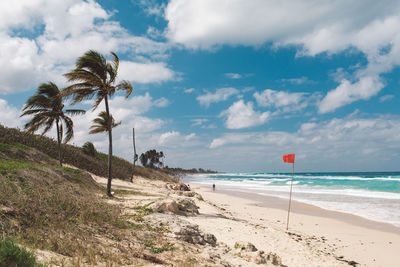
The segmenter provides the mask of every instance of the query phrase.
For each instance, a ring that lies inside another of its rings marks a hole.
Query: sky
[[[290,172],[291,166],[282,162],[282,154],[296,153],[296,171],[400,171],[400,2],[396,0],[335,0],[331,1],[309,0],[171,0],[167,1],[145,0],[2,0],[0,4],[0,123],[8,127],[17,127],[22,129],[28,118],[19,118],[24,104],[42,82],[53,81],[61,88],[69,85],[62,75],[73,69],[76,59],[90,49],[96,50],[110,59],[112,50],[120,57],[119,80],[130,80],[134,89],[130,99],[118,94],[110,102],[111,114],[123,124],[113,130],[114,154],[129,160],[133,159],[132,128],[135,128],[138,155],[150,149],[162,150],[166,156],[164,164],[171,167],[202,168],[230,172]],[[106,134],[89,135],[89,126],[98,113],[104,110],[104,103],[95,111],[91,110],[91,100],[76,106],[88,111],[85,115],[74,117],[74,137],[69,143],[80,146],[87,141],[92,141],[98,150],[107,153],[108,141]],[[54,128],[47,136],[55,138]]]

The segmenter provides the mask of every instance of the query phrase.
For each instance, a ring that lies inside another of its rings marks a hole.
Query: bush
[[[90,156],[95,157],[97,152],[93,143],[89,142],[86,142],[82,147],[82,151],[86,154]]]
[[[4,240],[0,240],[0,266],[7,266],[14,267],[25,266],[23,267],[43,266],[36,263],[36,260],[33,253],[27,251],[23,248],[21,248],[15,244],[12,240],[6,239],[7,240],[2,239]]]

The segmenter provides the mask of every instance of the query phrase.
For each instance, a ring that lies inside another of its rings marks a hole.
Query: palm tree
[[[76,60],[76,68],[70,72],[63,75],[69,80],[67,81],[76,83],[64,89],[63,94],[73,98],[73,103],[77,103],[89,99],[96,99],[91,110],[95,110],[104,99],[105,105],[105,111],[108,118],[110,118],[109,98],[113,96],[116,91],[122,90],[126,92],[126,98],[128,98],[132,92],[132,85],[127,81],[122,81],[115,86],[119,65],[119,58],[115,53],[111,52],[113,58],[109,63],[104,56],[97,52],[92,50],[90,50]],[[112,121],[108,119],[107,130],[109,138],[108,171],[107,195],[112,196],[111,191],[112,169]]]
[[[108,132],[108,117],[106,112],[104,111],[103,111],[99,113],[97,119],[96,117],[93,121],[94,124],[89,128],[92,129],[89,133],[92,134],[100,133],[104,132]],[[121,125],[122,122],[120,121],[117,123],[115,123],[115,121],[112,115],[110,115],[111,123],[111,127],[114,128],[120,125]]]
[[[34,115],[31,119],[24,127],[27,134],[36,132],[39,128],[45,127],[42,133],[42,135],[49,131],[53,126],[54,122],[56,125],[59,156],[59,163],[62,167],[62,157],[61,142],[63,138],[63,125],[65,125],[66,130],[66,134],[63,142],[66,143],[73,137],[73,121],[66,114],[72,115],[85,114],[85,110],[75,109],[71,109],[63,110],[64,108],[63,100],[58,87],[52,82],[47,83],[42,83],[38,88],[36,94],[29,98],[23,109],[21,116]]]

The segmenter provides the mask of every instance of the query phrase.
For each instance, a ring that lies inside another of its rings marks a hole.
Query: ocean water
[[[293,183],[293,199],[297,201],[317,206],[325,209],[338,211],[357,215],[371,220],[389,223],[394,225],[400,228],[400,172],[349,172],[345,173],[295,173]],[[290,185],[292,173],[226,173],[224,174],[207,174],[187,176],[182,179],[187,183],[192,183],[209,186],[215,183],[217,188],[222,188],[226,190],[232,190],[269,196],[274,196],[282,198],[289,198]]]

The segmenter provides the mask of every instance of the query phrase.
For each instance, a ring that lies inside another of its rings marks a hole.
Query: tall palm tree
[[[104,111],[103,111],[99,113],[97,119],[96,117],[93,121],[94,124],[89,128],[92,129],[89,133],[92,134],[100,133],[104,132],[108,132],[108,117],[106,112]],[[115,121],[112,115],[110,115],[111,123],[111,127],[114,128],[120,125],[121,125],[122,122],[120,121],[117,123],[115,123]]]
[[[96,99],[91,110],[95,110],[104,99],[105,109],[108,118],[110,118],[109,98],[113,96],[116,91],[122,90],[126,92],[126,98],[128,98],[132,92],[132,85],[127,81],[122,81],[116,85],[116,81],[119,65],[119,58],[115,53],[111,52],[112,56],[111,62],[108,62],[103,55],[93,50],[89,50],[76,61],[76,68],[70,72],[63,75],[68,79],[69,82],[75,82],[70,87],[65,88],[63,94],[73,98],[73,103],[77,103],[89,99]],[[108,166],[108,172],[107,195],[112,196],[111,191],[112,169],[112,121],[108,119],[107,127],[108,129],[109,143]]]
[[[26,123],[24,127],[27,134],[36,132],[39,128],[45,127],[42,133],[42,135],[49,131],[55,122],[56,125],[59,156],[59,163],[62,167],[62,153],[61,144],[63,137],[63,125],[65,125],[66,131],[64,143],[67,143],[73,136],[73,121],[65,114],[71,115],[84,114],[85,110],[75,109],[68,109],[64,110],[63,100],[57,85],[52,82],[42,83],[38,88],[36,94],[29,98],[20,117],[29,115],[33,116],[30,121]]]

